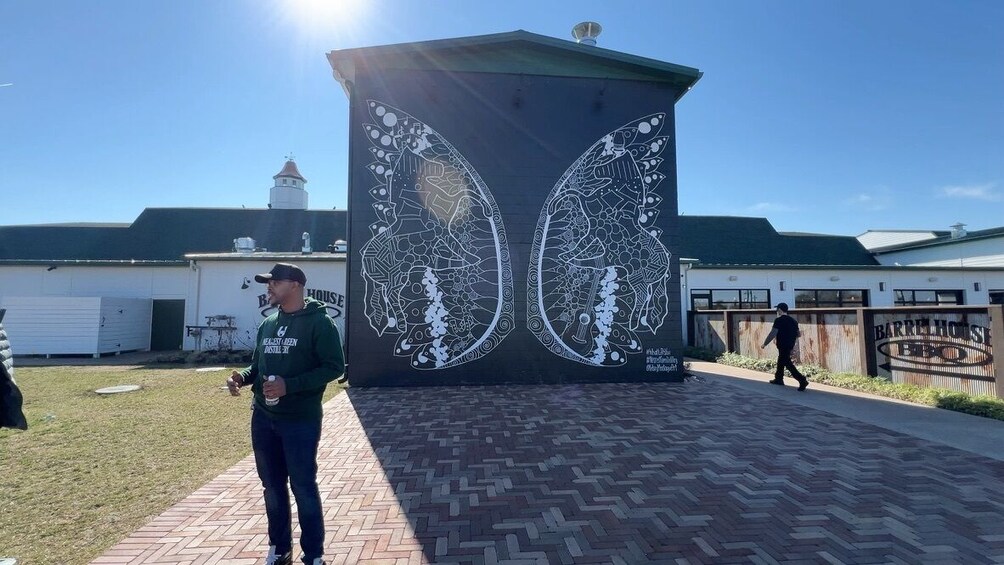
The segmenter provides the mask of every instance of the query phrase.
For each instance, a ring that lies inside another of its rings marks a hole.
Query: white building
[[[150,208],[130,224],[79,224],[0,227],[0,308],[7,308],[7,325],[16,354],[103,354],[138,349],[169,350],[223,347],[252,348],[255,328],[267,310],[262,289],[252,278],[280,261],[300,264],[308,276],[307,292],[328,303],[337,321],[345,315],[346,248],[332,246],[346,235],[346,211],[306,209],[305,180],[291,159],[275,177],[268,208]],[[794,308],[954,304],[977,305],[1004,302],[1004,228],[965,233],[958,225],[955,231],[870,232],[854,237],[777,232],[765,218],[679,216],[681,323],[686,334],[690,310],[765,309],[784,301]]]
[[[769,309],[783,301],[793,308],[830,307],[878,307],[964,304],[965,305],[1004,304],[1004,228],[969,233],[947,232],[867,232],[858,238],[812,234],[779,233],[763,218],[695,217],[680,216],[681,247],[686,255],[681,260],[681,300],[685,334],[689,311],[731,309]],[[872,252],[864,247],[861,240],[880,247]]]
[[[135,350],[166,350],[212,348],[222,345],[240,349],[251,348],[256,327],[267,310],[262,304],[263,286],[252,281],[255,274],[268,271],[275,262],[297,262],[308,275],[307,291],[333,306],[328,310],[339,319],[343,314],[345,286],[345,253],[328,248],[345,234],[345,211],[306,209],[305,180],[290,159],[275,177],[268,208],[248,209],[161,208],[144,210],[132,224],[85,224],[0,227],[0,307],[7,310],[5,322],[16,355],[97,355]]]
[[[877,260],[884,265],[940,266],[965,268],[974,267],[1004,267],[1004,228],[997,228],[968,232],[963,224],[955,224],[950,232],[930,232],[934,236],[892,243],[875,238],[875,235],[888,232],[871,231],[858,236],[859,242],[863,238],[867,241],[884,244],[868,248],[874,253]]]

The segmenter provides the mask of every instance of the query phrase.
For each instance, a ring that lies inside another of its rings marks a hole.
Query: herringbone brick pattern
[[[1004,563],[1004,463],[765,396],[751,395],[721,382],[675,384],[383,389],[352,389],[328,402],[320,455],[320,484],[326,516],[328,560],[334,563],[970,563]],[[252,461],[249,457],[113,548],[93,563],[256,563],[266,551],[264,510]]]

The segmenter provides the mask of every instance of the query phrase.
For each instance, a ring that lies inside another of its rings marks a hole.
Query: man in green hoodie
[[[317,453],[321,433],[322,411],[322,396],[328,383],[341,377],[344,371],[343,353],[337,327],[326,312],[324,303],[304,296],[305,274],[297,265],[278,263],[267,273],[254,276],[257,282],[266,284],[269,303],[279,308],[260,324],[251,365],[240,371],[234,371],[227,381],[231,394],[239,396],[241,387],[250,386],[253,392],[251,434],[257,470],[263,486],[270,548],[265,565],[289,565],[292,561],[292,538],[291,511],[287,480],[296,500],[301,534],[302,562],[309,565],[323,565],[324,524],[317,481]]]

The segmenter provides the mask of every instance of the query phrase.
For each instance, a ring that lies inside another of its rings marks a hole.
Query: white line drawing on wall
[[[643,346],[638,331],[657,332],[668,313],[668,285],[671,255],[660,240],[662,231],[654,226],[661,198],[653,190],[666,176],[656,170],[664,160],[659,156],[669,144],[669,136],[660,136],[666,114],[658,113],[635,120],[602,137],[566,170],[547,198],[537,224],[529,263],[527,328],[554,354],[592,366],[608,367],[626,364],[628,354],[641,353]]]
[[[448,141],[426,124],[399,109],[371,99],[367,102],[371,123],[363,124],[374,161],[367,166],[378,182],[370,191],[378,220],[370,226],[371,238],[362,246],[362,276],[365,282],[365,314],[377,335],[399,334],[393,354],[410,358],[414,369],[443,369],[478,359],[493,350],[514,327],[513,278],[506,235],[496,201],[476,171]]]

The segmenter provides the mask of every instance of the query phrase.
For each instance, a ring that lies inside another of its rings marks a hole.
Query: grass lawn
[[[0,429],[0,557],[17,557],[20,563],[77,564],[89,562],[118,541],[250,453],[249,422],[250,390],[235,398],[220,388],[230,371],[196,372],[194,368],[96,367],[16,367],[15,376],[25,398],[25,412],[30,428],[24,432]],[[93,394],[94,389],[121,384],[142,385],[142,391],[108,396]],[[339,386],[330,385],[325,400],[343,390]]]

